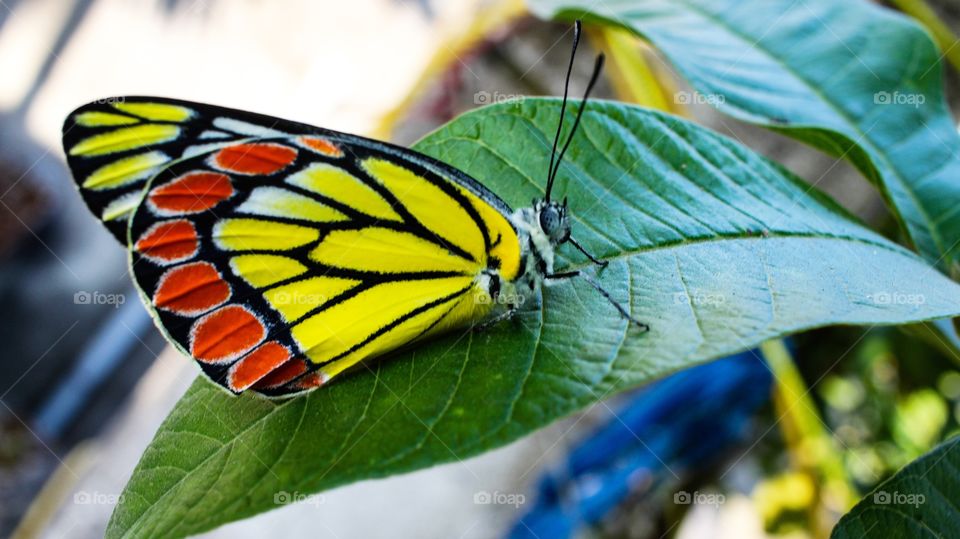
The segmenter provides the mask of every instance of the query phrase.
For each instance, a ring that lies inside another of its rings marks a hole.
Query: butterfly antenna
[[[549,203],[553,180],[552,172],[562,129],[568,97],[569,84],[575,57],[579,42],[581,33],[581,20],[575,21],[573,42],[571,54],[566,75],[563,98],[561,108],[560,116],[551,154],[550,163],[548,169],[548,178],[545,199]]]
[[[581,118],[586,106],[588,98],[598,79],[604,63],[604,56],[602,53],[597,56],[593,72],[575,119],[572,129],[556,161],[555,167],[551,172],[548,182],[548,192],[553,183],[564,155],[573,139],[581,120]]]

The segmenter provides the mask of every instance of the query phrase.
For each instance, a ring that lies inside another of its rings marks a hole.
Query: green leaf
[[[960,448],[960,437],[954,437],[908,465],[865,497],[847,514],[839,522],[831,534],[831,539],[885,539],[893,537],[918,537],[945,538],[956,537],[960,524]]]
[[[311,493],[363,479],[374,478],[466,458],[507,443],[606,396],[700,362],[721,357],[787,333],[829,324],[891,324],[955,315],[960,309],[960,288],[915,255],[857,224],[833,203],[778,166],[731,141],[676,117],[627,105],[599,102],[592,104],[560,170],[555,193],[569,196],[575,236],[611,265],[597,275],[615,299],[628,304],[634,316],[652,325],[649,334],[632,330],[611,306],[582,280],[564,281],[551,287],[514,318],[482,331],[467,331],[424,344],[305,396],[283,402],[231,397],[205,380],[198,380],[173,410],[142,458],[111,521],[108,537],[182,536],[277,507],[279,493]],[[560,103],[552,99],[527,99],[520,103],[487,107],[458,118],[417,144],[415,148],[466,170],[518,208],[541,195]],[[563,245],[559,269],[590,268],[583,257]]]
[[[940,55],[930,37],[913,20],[861,0],[607,0],[528,0],[535,13],[546,18],[583,18],[626,28],[651,41],[699,93],[699,97],[738,119],[763,125],[850,161],[879,188],[921,255],[934,265],[960,274],[960,180],[960,139],[944,99]],[[677,94],[693,102],[695,96]]]

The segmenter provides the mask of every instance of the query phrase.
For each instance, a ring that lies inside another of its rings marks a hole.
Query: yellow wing
[[[130,159],[158,153],[166,155],[162,170],[148,183],[135,173],[113,186],[128,192],[143,180],[129,223],[128,236],[134,278],[168,338],[197,361],[213,380],[236,393],[250,388],[274,397],[314,388],[364,359],[378,356],[422,338],[484,319],[492,308],[479,284],[483,271],[496,268],[503,279],[514,280],[520,267],[520,245],[504,202],[458,170],[409,150],[366,139],[246,113],[179,101],[127,98],[124,110],[111,110],[109,105],[91,105],[74,112],[70,140],[64,139],[82,193],[105,220],[104,201],[112,197],[110,182],[90,180],[92,173],[112,166],[119,171]],[[155,119],[134,124],[151,132],[127,137],[131,124],[84,126],[138,110],[145,111],[187,111],[166,122]]]

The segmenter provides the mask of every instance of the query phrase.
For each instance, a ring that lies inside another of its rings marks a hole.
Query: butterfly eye
[[[552,238],[556,233],[560,227],[561,221],[561,217],[559,209],[551,204],[542,209],[539,215],[539,223],[542,230],[547,236]]]

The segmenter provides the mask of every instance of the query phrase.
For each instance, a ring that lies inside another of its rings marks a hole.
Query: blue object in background
[[[648,481],[652,487],[665,480],[679,482],[682,476],[715,463],[717,458],[743,441],[748,434],[750,421],[759,408],[769,401],[772,387],[772,374],[757,351],[749,351],[676,373],[641,390],[602,427],[573,448],[561,468],[549,471],[539,482],[536,504],[512,528],[509,538],[570,538],[578,529],[596,524],[630,495],[638,481]]]

